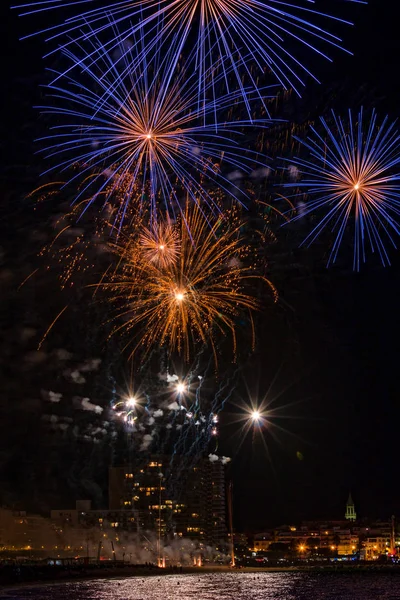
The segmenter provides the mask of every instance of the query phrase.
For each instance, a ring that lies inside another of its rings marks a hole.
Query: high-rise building
[[[205,526],[207,539],[212,545],[217,545],[226,538],[227,533],[226,524],[226,495],[225,472],[224,466],[219,461],[211,462],[206,460],[201,464],[204,472],[206,499],[205,497],[205,508],[206,522]]]
[[[157,532],[164,537],[188,537],[214,546],[224,542],[227,536],[226,521],[225,466],[219,461],[211,462],[207,459],[201,459],[193,466],[187,467],[181,457],[159,456],[152,456],[141,465],[126,465],[122,467],[111,467],[109,471],[109,510],[134,510],[142,529]],[[168,483],[164,474],[168,471]]]

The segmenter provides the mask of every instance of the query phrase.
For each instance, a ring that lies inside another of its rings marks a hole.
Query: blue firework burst
[[[55,73],[57,82],[49,85],[54,106],[40,107],[42,111],[55,117],[57,124],[51,128],[51,134],[41,140],[45,142],[44,155],[54,162],[47,172],[74,170],[68,182],[79,182],[79,191],[74,201],[89,197],[86,208],[100,198],[104,205],[109,205],[116,192],[123,193],[123,202],[119,204],[116,220],[121,224],[129,204],[138,199],[155,218],[159,206],[167,209],[174,218],[188,199],[213,211],[219,210],[212,191],[216,186],[227,196],[244,198],[244,192],[228,177],[231,169],[249,174],[255,166],[266,164],[266,157],[241,146],[238,141],[247,127],[267,127],[270,122],[268,118],[250,121],[245,119],[229,120],[229,115],[240,114],[242,99],[240,92],[223,95],[216,99],[199,103],[197,95],[197,76],[189,73],[181,66],[179,72],[172,69],[168,54],[160,55],[160,61],[149,65],[144,59],[136,70],[132,70],[129,53],[135,50],[124,45],[118,55],[108,53],[97,38],[92,38],[88,50],[81,44],[63,51],[69,62],[79,65],[95,47],[99,59],[90,67],[75,71]],[[225,120],[217,126],[215,119],[220,114]],[[206,85],[216,85],[214,79]],[[124,64],[119,60],[123,54]]]
[[[320,117],[322,128],[311,127],[311,133],[305,140],[294,138],[309,152],[309,158],[290,159],[290,163],[298,169],[299,181],[287,183],[285,187],[298,188],[302,194],[306,192],[308,200],[292,221],[314,213],[321,217],[302,243],[309,245],[327,228],[335,234],[327,265],[335,262],[340,247],[347,231],[353,228],[354,246],[353,270],[359,270],[360,264],[366,260],[367,246],[373,252],[378,252],[381,261],[384,266],[390,264],[387,245],[396,247],[395,239],[400,233],[399,219],[400,215],[400,136],[396,128],[396,123],[390,123],[387,116],[380,123],[374,109],[368,119],[361,108],[355,119],[350,109],[347,119],[342,119],[332,111],[332,118],[330,122]]]
[[[191,47],[199,77],[199,96],[205,95],[204,75],[208,70],[212,77],[216,69],[223,72],[227,68],[232,71],[235,81],[245,94],[242,77],[246,75],[253,88],[257,88],[257,78],[264,69],[270,70],[282,85],[299,90],[304,83],[304,78],[312,75],[302,57],[309,52],[317,54],[331,61],[330,51],[337,48],[344,49],[342,39],[330,31],[330,25],[353,25],[348,21],[316,9],[314,0],[209,0],[121,0],[110,3],[102,3],[97,0],[40,0],[36,2],[21,3],[15,7],[23,14],[48,13],[61,9],[70,16],[53,27],[44,30],[48,40],[65,47],[70,43],[68,35],[77,42],[100,34],[108,51],[112,51],[115,46],[140,33],[140,39],[137,43],[137,55],[145,53],[148,59],[159,52],[160,46],[173,48],[176,57]],[[364,0],[343,0],[353,4],[365,4]],[[87,57],[89,63],[99,57],[94,52]],[[120,30],[117,36],[113,26],[115,22]]]

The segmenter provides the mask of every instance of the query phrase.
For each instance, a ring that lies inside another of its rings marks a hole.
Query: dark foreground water
[[[283,573],[217,573],[215,574],[155,576],[143,578],[131,578],[107,580],[97,580],[30,587],[0,591],[0,598],[11,600],[235,600],[400,600],[400,574],[376,573],[337,573],[327,574]]]

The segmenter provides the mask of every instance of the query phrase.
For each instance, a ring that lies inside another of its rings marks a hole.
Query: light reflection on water
[[[379,574],[363,573],[341,574],[269,573],[218,573],[213,574],[155,576],[143,578],[137,577],[107,580],[97,580],[12,589],[0,594],[0,598],[12,600],[237,600],[400,600],[400,574]]]

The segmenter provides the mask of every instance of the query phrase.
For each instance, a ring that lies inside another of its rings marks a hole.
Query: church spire
[[[356,510],[355,512],[355,507],[350,491],[349,496],[346,504],[346,508],[345,519],[351,521],[356,521],[357,517]]]

